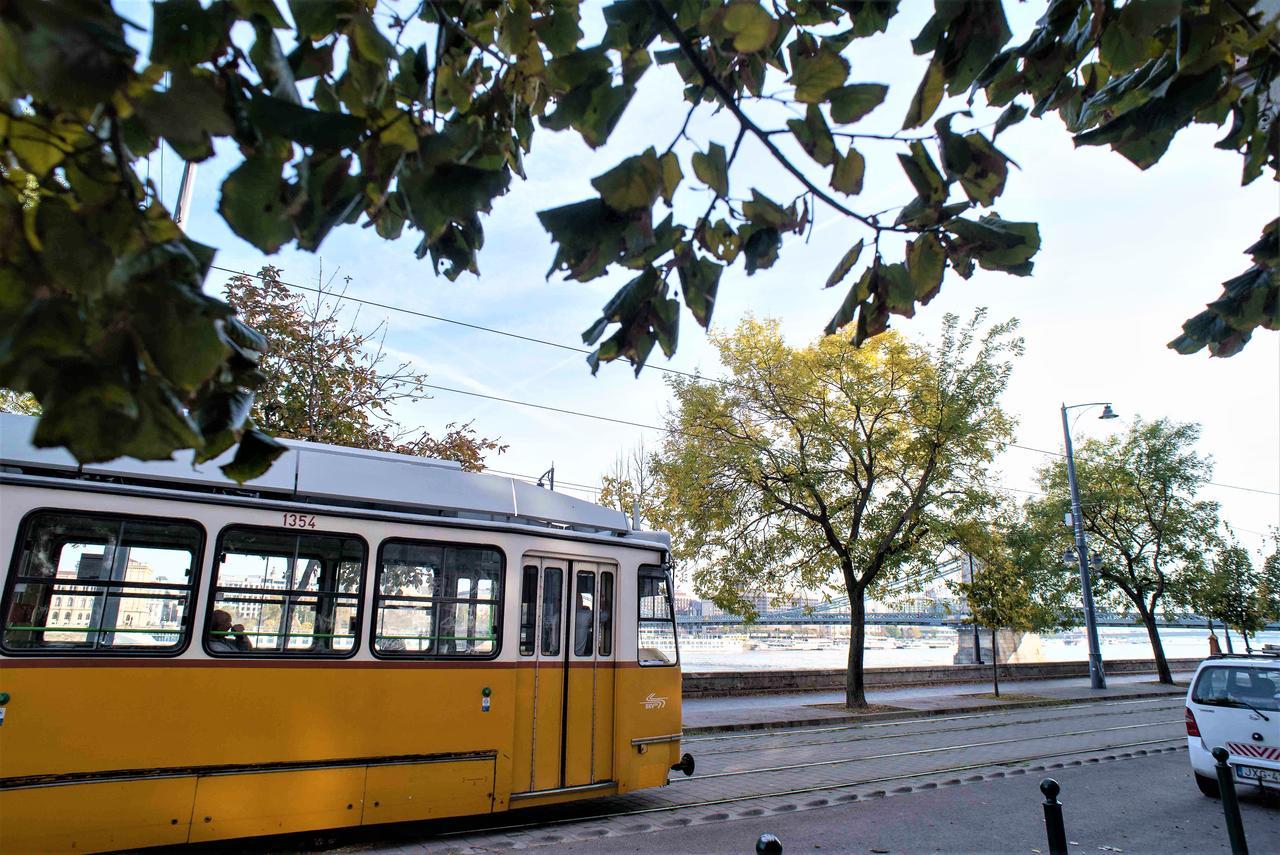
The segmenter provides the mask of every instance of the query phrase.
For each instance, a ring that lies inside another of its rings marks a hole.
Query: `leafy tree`
[[[968,603],[969,613],[966,623],[989,629],[992,634],[992,670],[994,694],[999,697],[997,631],[1002,628],[1024,632],[1041,632],[1066,628],[1074,624],[1079,614],[1073,581],[1057,561],[1046,560],[1041,542],[1014,510],[993,502],[989,512],[973,519],[964,520],[953,527],[951,536],[958,546],[976,559],[979,565],[970,582],[949,582],[948,587]]]
[[[846,703],[865,707],[863,672],[865,601],[929,563],[944,539],[947,520],[979,499],[981,475],[1010,435],[1013,423],[997,404],[1022,341],[1013,337],[1014,321],[981,330],[982,313],[966,325],[949,315],[938,347],[926,350],[894,334],[877,337],[859,349],[842,336],[829,336],[798,350],[785,345],[776,322],[746,320],[731,334],[711,336],[729,376],[716,384],[676,376],[669,381],[676,405],[655,464],[677,558],[690,562],[697,591],[728,611],[751,618],[755,613],[748,598],[757,593],[784,595],[797,589],[838,591],[848,596],[852,612]]]
[[[1260,631],[1269,623],[1280,618],[1280,568],[1270,555],[1256,565],[1248,550],[1237,542],[1229,533],[1217,546],[1205,572],[1187,581],[1178,598],[1179,604],[1198,615],[1220,622],[1226,627],[1238,629],[1245,641],[1246,649],[1250,647],[1249,636]]]
[[[471,424],[448,424],[442,437],[433,437],[426,430],[407,428],[397,423],[391,410],[397,403],[423,400],[427,375],[412,370],[408,362],[384,369],[385,356],[382,346],[383,324],[362,332],[356,325],[358,318],[344,327],[335,303],[321,287],[314,301],[307,301],[280,282],[280,269],[267,265],[254,277],[236,274],[226,284],[229,303],[241,319],[263,333],[268,347],[257,368],[262,377],[253,400],[252,419],[273,436],[455,460],[471,471],[483,470],[485,454],[506,450],[498,441],[477,435]]]
[[[34,394],[44,408],[36,442],[67,447],[82,462],[129,455],[154,459],[188,446],[207,460],[240,441],[234,478],[259,473],[280,450],[251,421],[246,400],[263,342],[202,289],[214,251],[184,238],[145,175],[143,159],[163,143],[191,162],[211,158],[218,140],[241,157],[223,183],[217,209],[234,233],[267,254],[291,243],[314,252],[333,229],[360,221],[388,240],[420,232],[416,253],[450,278],[476,270],[485,214],[523,168],[538,126],[604,146],[640,85],[664,85],[650,69],[668,65],[683,79],[688,116],[724,110],[731,128],[701,147],[688,138],[627,140],[627,157],[592,181],[594,196],[537,215],[556,246],[552,271],[585,282],[618,268],[635,272],[586,332],[591,365],[623,357],[641,367],[656,345],[669,354],[676,349],[681,302],[706,327],[724,268],[765,269],[822,211],[846,221],[848,250],[826,282],[837,287],[862,263],[828,331],[848,323],[859,344],[937,294],[948,268],[966,279],[977,266],[1028,276],[1041,239],[1035,223],[1006,221],[992,208],[1007,184],[1009,158],[995,146],[997,135],[1025,117],[1056,113],[1078,145],[1108,145],[1143,170],[1158,162],[1179,130],[1195,122],[1233,125],[1217,146],[1243,155],[1243,184],[1277,168],[1280,132],[1270,94],[1280,62],[1275,23],[1264,20],[1261,0],[1052,0],[1028,39],[1015,45],[1000,2],[941,2],[910,46],[929,63],[898,132],[871,132],[863,122],[886,98],[888,86],[852,75],[863,39],[887,30],[898,0],[727,0],[618,0],[605,7],[598,40],[584,36],[581,5],[573,0],[429,0],[406,18],[369,0],[289,0],[287,16],[276,0],[174,0],[154,4],[149,31],[119,15],[108,0],[47,0],[0,7],[0,385]],[[1280,231],[1273,220],[1249,251],[1254,262],[1171,345],[1182,352],[1236,353],[1257,327],[1280,327]],[[895,217],[858,203],[869,145],[895,146],[909,188]],[[962,96],[997,119],[986,134],[966,111],[939,113],[945,96]],[[777,168],[744,174],[736,158],[749,145],[768,155]],[[790,181],[794,197],[770,198],[756,184]],[[131,25],[149,37],[145,58],[124,36]],[[774,121],[780,100],[796,117]]]
[[[1218,504],[1197,498],[1200,489],[1212,476],[1212,463],[1193,450],[1200,433],[1197,425],[1175,423],[1165,419],[1147,422],[1139,418],[1123,433],[1104,439],[1090,439],[1076,446],[1076,465],[1082,515],[1090,553],[1101,557],[1102,565],[1093,575],[1099,599],[1118,609],[1133,608],[1147,630],[1161,683],[1172,683],[1172,678],[1156,624],[1157,611],[1166,603],[1180,599],[1179,589],[1204,571],[1203,554],[1213,543],[1218,523]],[[1070,530],[1061,524],[1070,504],[1065,461],[1054,461],[1039,471],[1039,482],[1045,498],[1028,503],[1028,513],[1047,550],[1060,553],[1073,546]]]

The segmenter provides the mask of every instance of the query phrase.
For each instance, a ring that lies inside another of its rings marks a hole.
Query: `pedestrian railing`
[[[1216,761],[1215,768],[1232,855],[1249,855],[1235,787],[1234,772],[1227,762],[1228,754],[1226,749],[1220,747],[1213,749],[1212,753]],[[1061,785],[1053,778],[1044,778],[1038,787],[1044,796],[1043,809],[1048,848],[1048,855],[1069,855],[1069,845],[1065,829],[1063,806],[1058,797],[1061,791]],[[757,839],[755,852],[759,855],[782,855],[783,847],[779,838],[771,834],[763,834]]]

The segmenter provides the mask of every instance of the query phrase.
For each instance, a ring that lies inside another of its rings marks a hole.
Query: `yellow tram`
[[[98,851],[486,813],[626,792],[665,784],[673,767],[691,771],[692,759],[680,757],[681,688],[666,535],[634,530],[623,514],[510,479],[464,472],[448,462],[296,442],[265,476],[242,487],[224,479],[213,464],[124,461],[79,467],[63,452],[32,447],[33,419],[0,415],[0,566],[5,569],[0,637],[0,852]]]

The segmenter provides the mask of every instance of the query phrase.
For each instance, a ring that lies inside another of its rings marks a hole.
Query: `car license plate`
[[[1236,765],[1235,768],[1238,777],[1242,779],[1250,779],[1276,783],[1280,783],[1280,770],[1275,770],[1243,765]]]

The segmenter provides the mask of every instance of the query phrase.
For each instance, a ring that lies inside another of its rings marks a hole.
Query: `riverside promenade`
[[[890,720],[906,717],[980,713],[990,711],[1165,696],[1182,696],[1195,668],[1186,659],[1174,663],[1175,686],[1157,684],[1154,668],[1150,672],[1109,674],[1107,690],[1093,690],[1086,676],[1001,680],[1001,699],[993,698],[991,680],[921,685],[869,687],[866,698],[874,711],[858,715],[838,708],[844,702],[844,690],[687,697],[683,699],[683,721],[685,735],[741,730],[835,725],[858,721]]]

